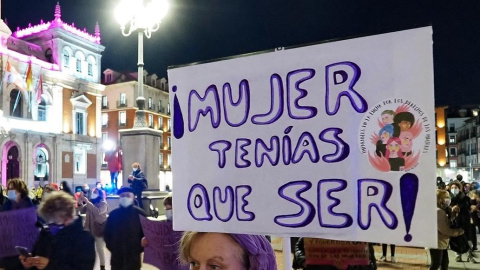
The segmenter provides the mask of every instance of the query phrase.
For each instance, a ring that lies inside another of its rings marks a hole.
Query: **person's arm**
[[[134,176],[134,180],[136,180],[141,181],[146,180],[145,177],[144,173],[141,171],[135,176],[134,174],[133,178]]]
[[[104,240],[106,244],[107,249],[111,251],[112,251],[113,240],[112,242],[113,237],[114,213],[113,215],[111,214],[107,219],[106,225],[104,231]]]
[[[454,229],[450,228],[450,223],[446,214],[443,210],[437,210],[437,218],[438,230],[441,234],[452,237],[460,235],[464,233],[463,229]]]
[[[300,237],[295,246],[294,261],[297,266],[300,266],[304,268],[306,267],[306,265],[305,260],[306,262],[305,254],[303,237]]]

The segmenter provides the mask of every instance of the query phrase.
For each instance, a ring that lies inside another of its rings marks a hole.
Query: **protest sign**
[[[160,269],[177,270],[189,270],[189,264],[183,265],[179,264],[178,255],[179,242],[182,236],[182,232],[177,231],[173,231],[172,222],[168,221],[156,221],[150,220],[142,216],[140,216],[143,231],[148,244],[144,249],[144,262],[157,267]]]
[[[0,258],[19,255],[17,249],[16,251],[15,246],[19,246],[26,247],[31,253],[31,251],[39,233],[39,229],[35,225],[37,218],[36,209],[32,207],[23,209],[3,212],[0,212]]]
[[[312,238],[304,238],[306,264],[310,266],[319,265],[327,265],[336,266],[337,269],[346,269],[350,266],[369,265],[369,255],[368,244],[363,242],[340,241]]]
[[[175,230],[188,230],[320,237],[328,239],[376,242],[435,247],[437,243],[435,193],[435,128],[433,83],[432,28],[416,29],[289,49],[208,63],[169,69],[170,101],[173,106],[173,126],[172,165],[176,189],[173,200],[176,210],[174,225]]]

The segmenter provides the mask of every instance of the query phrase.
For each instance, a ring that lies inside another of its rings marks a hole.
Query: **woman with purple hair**
[[[249,270],[277,270],[275,254],[271,245],[264,236],[257,235],[197,232],[185,232],[181,240],[180,249],[180,258],[185,262],[190,264],[190,269],[198,270],[209,269]]]

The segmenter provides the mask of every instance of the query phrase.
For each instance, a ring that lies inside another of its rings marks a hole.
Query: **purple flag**
[[[140,215],[140,218],[144,234],[148,242],[147,246],[144,250],[144,262],[157,267],[160,269],[177,270],[189,270],[189,264],[183,265],[178,261],[179,249],[179,243],[183,232],[173,230],[173,224],[169,221],[156,221],[150,220]]]
[[[31,252],[39,233],[39,229],[35,225],[37,218],[36,208],[31,207],[26,209],[14,210],[0,213],[0,254],[0,258],[10,256],[19,255],[14,246],[19,246],[26,247]]]

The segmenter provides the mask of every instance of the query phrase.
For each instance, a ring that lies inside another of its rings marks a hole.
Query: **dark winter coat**
[[[460,210],[458,214],[455,219],[456,225],[457,228],[461,228],[464,229],[465,233],[466,234],[468,239],[470,239],[469,234],[471,225],[470,218],[471,218],[470,213],[470,198],[463,193],[464,192],[459,192],[456,196],[452,196],[451,201],[451,207],[458,206]]]
[[[88,270],[93,269],[96,257],[94,239],[92,235],[83,229],[81,217],[79,217],[71,224],[63,228],[54,237],[46,226],[42,231],[39,236],[32,252],[33,256],[40,256],[49,258],[49,262],[47,266],[46,270]],[[29,268],[33,270],[37,268]]]
[[[137,194],[144,190],[144,186],[148,186],[147,181],[143,172],[139,169],[137,171],[133,171],[131,175],[135,178],[132,180],[128,179],[128,183],[130,183],[130,187],[132,188],[134,193]]]
[[[107,220],[104,233],[104,239],[107,247],[111,253],[111,262],[112,270],[136,270],[141,268],[141,253],[143,252],[143,248],[141,245],[141,240],[144,236],[140,221],[139,215],[146,216],[144,211],[134,205],[127,207],[119,207],[111,212]]]

